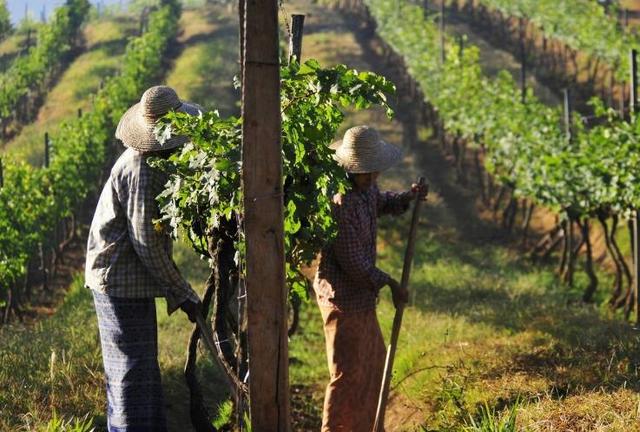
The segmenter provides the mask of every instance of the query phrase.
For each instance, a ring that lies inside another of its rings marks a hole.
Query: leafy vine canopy
[[[323,68],[316,60],[311,59],[302,64],[295,61],[281,68],[281,92],[284,224],[287,281],[293,295],[307,297],[306,280],[301,271],[304,266],[310,264],[324,245],[336,236],[336,226],[331,214],[332,197],[337,193],[344,193],[349,186],[345,172],[336,162],[329,146],[336,138],[336,134],[345,117],[345,109],[365,109],[375,106],[383,107],[390,119],[393,113],[386,96],[395,93],[395,85],[384,77],[371,72],[353,70],[344,65]],[[168,159],[155,159],[152,163],[170,175],[165,191],[158,197],[161,209],[160,223],[168,224],[174,238],[184,231],[195,250],[209,259],[208,247],[217,232],[242,223],[242,146],[241,119],[233,117],[221,118],[217,111],[191,116],[181,113],[171,113],[164,118],[156,133],[161,136],[169,132],[189,136],[192,141]],[[236,240],[236,262],[242,261],[244,246],[241,231],[232,233]]]

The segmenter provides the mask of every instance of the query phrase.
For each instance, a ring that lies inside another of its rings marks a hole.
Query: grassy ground
[[[77,115],[78,109],[88,110],[91,105],[90,95],[98,89],[102,79],[114,74],[118,69],[118,65],[129,38],[134,35],[137,28],[137,21],[125,14],[90,23],[85,30],[85,36],[87,47],[86,51],[72,62],[49,93],[34,122],[25,126],[15,138],[4,145],[3,152],[37,165],[42,163],[44,151],[44,133],[48,131],[53,138],[64,139],[56,136],[62,122],[72,119]]]
[[[240,99],[239,92],[233,89],[233,77],[239,73],[238,62],[238,36],[236,12],[226,7],[219,6],[207,8],[206,12],[198,11],[185,11],[182,20],[184,31],[178,40],[184,48],[180,57],[176,62],[173,70],[166,80],[167,85],[174,87],[181,98],[192,100],[209,110],[218,109],[223,116],[239,114],[238,103]]]

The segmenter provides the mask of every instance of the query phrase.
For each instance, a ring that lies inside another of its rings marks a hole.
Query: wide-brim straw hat
[[[333,143],[330,147],[335,150],[334,159],[349,173],[358,174],[384,171],[399,162],[402,156],[402,151],[397,147],[382,140],[375,129],[365,125],[350,128],[345,133],[343,139]]]
[[[185,136],[174,135],[161,142],[156,138],[155,130],[158,120],[171,111],[183,112],[193,115],[197,115],[203,110],[199,105],[189,102],[182,101],[172,87],[162,86],[156,86],[148,89],[142,96],[140,101],[127,110],[120,120],[116,132],[116,138],[122,141],[125,146],[142,152],[146,152],[172,149],[188,142],[189,138]]]

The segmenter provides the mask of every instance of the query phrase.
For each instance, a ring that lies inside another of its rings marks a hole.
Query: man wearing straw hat
[[[332,146],[335,150],[335,159],[347,172],[353,186],[346,194],[334,196],[334,217],[338,226],[337,238],[323,249],[318,270],[313,284],[323,320],[328,363],[331,378],[326,390],[324,403],[322,432],[371,432],[374,424],[379,391],[382,380],[386,352],[375,310],[379,291],[386,285],[390,286],[395,306],[407,302],[409,292],[388,274],[376,267],[377,217],[384,214],[398,215],[406,211],[417,194],[426,195],[426,189],[413,185],[411,190],[403,193],[379,192],[376,183],[377,175],[398,162],[402,155],[398,148],[381,140],[376,130],[367,126],[356,126],[346,131],[343,139]]]
[[[142,431],[165,432],[166,428],[162,388],[157,356],[157,335],[155,297],[165,297],[169,314],[180,307],[193,323],[200,310],[200,299],[178,270],[173,260],[171,239],[165,231],[154,225],[153,220],[160,216],[155,198],[163,189],[167,179],[165,175],[147,164],[147,158],[151,156],[165,157],[187,141],[187,137],[173,136],[159,143],[154,132],[157,121],[171,110],[197,115],[200,107],[180,100],[173,89],[161,85],[147,90],[139,101],[122,116],[115,135],[127,148],[116,162],[102,191],[91,226],[88,241],[85,274],[87,288],[92,290],[99,326],[107,389],[108,413],[108,431],[113,432]]]

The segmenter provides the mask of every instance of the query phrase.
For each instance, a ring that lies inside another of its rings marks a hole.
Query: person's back
[[[119,158],[112,169],[108,180],[103,189],[89,233],[85,274],[86,285],[92,289],[114,296],[128,296],[135,293],[142,297],[155,297],[164,296],[167,287],[160,287],[137,254],[132,239],[129,235],[129,221],[128,214],[133,212],[125,207],[127,203],[139,201],[131,198],[130,194],[138,194],[140,190],[149,190],[151,196],[157,196],[161,191],[166,179],[164,174],[151,168],[146,162],[147,156],[133,149],[127,149]],[[171,239],[167,239],[164,249],[170,254]],[[136,292],[131,291],[135,285]]]
[[[180,307],[193,322],[200,311],[200,299],[178,270],[172,258],[171,237],[154,221],[160,216],[156,199],[166,184],[166,175],[149,165],[147,159],[176,149],[186,141],[185,137],[173,136],[162,143],[158,142],[153,132],[155,123],[169,111],[174,109],[196,115],[199,109],[194,105],[183,103],[171,88],[158,86],[147,90],[139,103],[130,108],[120,121],[115,135],[127,148],[116,162],[102,191],[91,226],[88,240],[85,273],[85,284],[93,293],[100,334],[107,389],[107,418],[109,431],[151,430],[161,432],[166,430],[163,396],[158,362],[157,331],[155,297],[166,297],[169,314]]]

